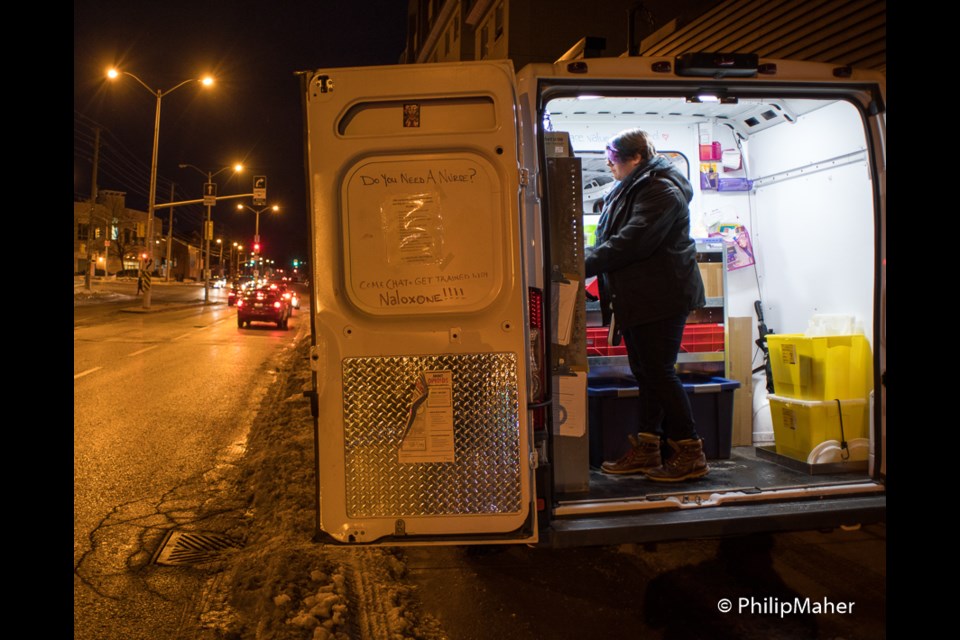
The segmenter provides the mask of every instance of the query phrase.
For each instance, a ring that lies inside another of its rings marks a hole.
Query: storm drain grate
[[[198,564],[216,559],[220,553],[227,549],[241,547],[240,543],[227,536],[221,534],[170,530],[167,534],[154,558],[154,563],[161,565],[179,565]]]

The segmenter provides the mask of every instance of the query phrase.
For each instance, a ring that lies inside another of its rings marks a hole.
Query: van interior
[[[582,431],[562,432],[555,417],[549,446],[541,452],[551,461],[555,528],[564,517],[661,509],[671,495],[697,501],[791,500],[812,487],[855,488],[877,476],[872,396],[879,306],[878,200],[867,115],[855,99],[842,93],[765,95],[757,88],[739,92],[734,86],[722,93],[677,95],[630,94],[624,88],[559,90],[543,99],[543,167],[549,224],[563,224],[556,195],[572,188],[579,194],[574,210],[585,247],[592,243],[604,196],[614,185],[603,156],[606,142],[621,130],[638,127],[652,135],[658,151],[672,160],[689,179],[696,193],[690,205],[690,232],[697,245],[708,305],[691,314],[677,366],[688,388],[700,435],[704,437],[711,471],[704,479],[673,485],[652,482],[639,475],[607,475],[599,470],[600,463],[626,453],[626,433],[635,432],[636,390],[622,344],[617,345],[601,319],[598,302],[586,298],[592,282],[581,285],[567,345],[552,344],[554,372],[585,374],[588,399]],[[819,367],[845,379],[826,391],[809,388],[809,375]],[[582,278],[582,256],[577,247],[550,244],[552,266],[579,255]],[[798,356],[806,374],[787,367]],[[765,346],[776,366],[777,373],[766,366]],[[571,162],[578,177],[568,184]]]

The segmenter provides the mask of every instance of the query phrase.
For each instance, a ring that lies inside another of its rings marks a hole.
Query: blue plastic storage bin
[[[636,433],[639,398],[635,380],[631,379],[602,379],[588,380],[589,440],[589,457],[591,466],[599,467],[604,460],[616,460],[629,450],[628,434]],[[716,377],[684,381],[684,387],[689,396],[698,435],[704,440],[704,451],[707,459],[725,459],[730,457],[732,437],[734,392],[741,385],[738,381]]]

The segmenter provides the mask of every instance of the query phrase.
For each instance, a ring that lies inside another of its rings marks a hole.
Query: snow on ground
[[[74,291],[74,305],[97,304],[105,302],[115,302],[127,300],[135,300],[138,296],[102,290],[94,283],[88,291],[84,286],[83,279],[75,280]]]
[[[277,364],[278,379],[265,398],[249,435],[247,451],[241,462],[239,491],[245,492],[249,509],[242,528],[243,546],[224,557],[222,571],[211,579],[213,595],[201,618],[204,638],[237,640],[256,639],[284,640],[288,639],[337,640],[368,638],[395,640],[410,638],[439,640],[445,637],[434,619],[419,615],[414,590],[402,580],[407,567],[391,549],[326,546],[312,540],[316,527],[313,421],[304,392],[310,385],[307,336]]]

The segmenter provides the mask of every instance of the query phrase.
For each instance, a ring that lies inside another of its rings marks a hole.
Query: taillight
[[[236,305],[238,308],[243,306],[244,302],[241,298],[240,300],[237,300]]]
[[[278,301],[277,301],[273,303],[274,308],[279,309],[281,308],[281,303]]]
[[[531,371],[530,380],[531,384],[530,401],[535,404],[541,402],[545,396],[546,372],[544,365],[545,354],[544,350],[543,295],[541,290],[530,287],[528,291],[528,297],[530,340],[530,359],[529,366]],[[533,429],[544,429],[546,425],[546,411],[544,407],[538,407],[533,414]]]

